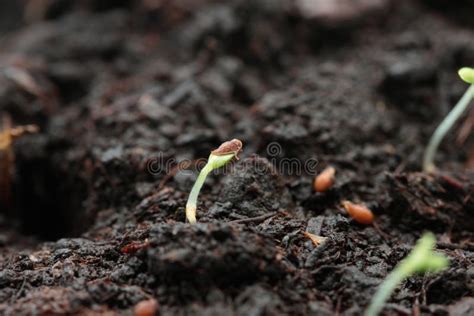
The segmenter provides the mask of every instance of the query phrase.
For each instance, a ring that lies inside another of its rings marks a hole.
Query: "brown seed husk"
[[[211,152],[212,155],[221,156],[225,155],[232,154],[232,153],[236,155],[242,150],[243,145],[241,141],[237,139],[232,139],[232,140],[224,142],[216,149],[212,151]]]

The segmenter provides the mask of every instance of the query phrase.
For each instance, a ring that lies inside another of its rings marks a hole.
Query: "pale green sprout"
[[[365,313],[365,316],[377,316],[382,309],[385,303],[389,298],[394,290],[401,284],[403,280],[417,273],[434,272],[432,273],[439,272],[445,269],[449,266],[449,260],[445,255],[433,251],[436,242],[435,237],[432,233],[425,233],[418,241],[415,247],[405,259],[401,261],[387,277],[378,289],[369,306]]]
[[[201,171],[192,189],[187,202],[186,207],[186,217],[190,224],[196,224],[196,217],[197,201],[199,193],[206,179],[208,174],[214,170],[224,166],[235,158],[238,159],[237,155],[242,149],[242,142],[237,139],[233,139],[222,144],[217,149],[212,151],[210,155],[206,164]]]
[[[461,79],[470,84],[465,93],[454,107],[437,128],[431,138],[424,154],[423,163],[423,170],[426,172],[431,172],[435,171],[434,158],[437,150],[441,142],[447,133],[468,107],[471,101],[474,97],[474,68],[463,67],[458,72]]]
[[[474,68],[464,67],[458,71],[458,73],[461,78],[461,79],[470,84],[474,84]]]

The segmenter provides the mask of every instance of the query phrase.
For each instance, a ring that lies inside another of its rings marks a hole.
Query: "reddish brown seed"
[[[158,304],[157,300],[153,299],[147,299],[149,300],[145,300],[141,301],[135,305],[134,310],[134,315],[137,316],[155,316],[159,308],[159,304]]]
[[[234,140],[224,142],[216,149],[212,151],[211,150],[211,154],[218,156],[229,155],[227,154],[232,154],[232,153],[236,155],[242,150],[243,145],[241,141],[237,139],[232,139]]]
[[[349,201],[343,201],[342,204],[348,213],[350,217],[354,219],[357,223],[368,225],[373,223],[374,217],[372,211],[365,206],[359,204],[355,204]]]
[[[316,176],[313,183],[313,187],[316,192],[324,192],[331,188],[333,185],[335,181],[335,177],[336,169],[333,167],[328,167],[322,171],[317,177]]]
[[[143,249],[149,247],[149,242],[146,238],[144,242],[132,242],[128,244],[121,248],[121,252],[125,254],[129,254],[134,253],[141,249]]]

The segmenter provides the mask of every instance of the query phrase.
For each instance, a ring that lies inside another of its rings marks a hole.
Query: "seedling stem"
[[[395,269],[389,274],[376,293],[369,307],[366,311],[365,316],[376,316],[383,308],[384,304],[398,285],[405,279],[417,273],[432,272],[438,272],[443,270],[448,267],[449,261],[445,255],[434,252],[433,249],[435,245],[435,236],[431,233],[425,233],[418,241],[415,247],[407,257],[399,263]]]
[[[205,166],[201,171],[192,189],[187,202],[186,207],[186,217],[188,221],[192,224],[196,224],[196,217],[197,201],[199,193],[207,177],[210,172],[223,166],[237,157],[242,148],[242,141],[235,139],[224,143],[217,149],[212,151]]]
[[[470,102],[474,97],[474,69],[465,67],[459,70],[459,75],[462,79],[471,84],[462,97],[451,111],[445,118],[437,128],[432,136],[426,149],[423,160],[423,170],[426,172],[435,172],[434,157],[441,142],[447,133],[464,112],[467,108]]]

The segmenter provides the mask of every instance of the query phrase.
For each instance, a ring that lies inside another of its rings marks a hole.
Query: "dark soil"
[[[0,315],[132,315],[134,306],[143,299],[156,298],[161,315],[361,315],[381,281],[410,250],[425,229],[437,234],[438,250],[450,257],[450,269],[438,274],[411,277],[394,293],[384,311],[387,315],[474,315],[474,133],[461,137],[474,115],[464,117],[443,143],[436,159],[442,173],[431,175],[420,173],[421,155],[432,131],[467,87],[456,75],[459,66],[474,66],[473,1],[359,1],[367,4],[319,16],[318,1],[302,10],[303,1],[195,1],[25,1],[0,2],[0,111],[10,116],[15,125],[37,124],[42,132],[16,140],[12,202],[0,210]],[[200,195],[196,226],[185,223],[184,206],[197,172],[173,169],[178,161],[206,158],[219,144],[234,137],[243,140],[244,150],[232,169],[210,176]],[[376,225],[364,227],[350,219],[341,206],[342,199],[363,203],[375,211]],[[331,164],[337,169],[335,185],[326,193],[313,193],[313,175]],[[318,248],[304,235],[304,231],[329,238]]]

